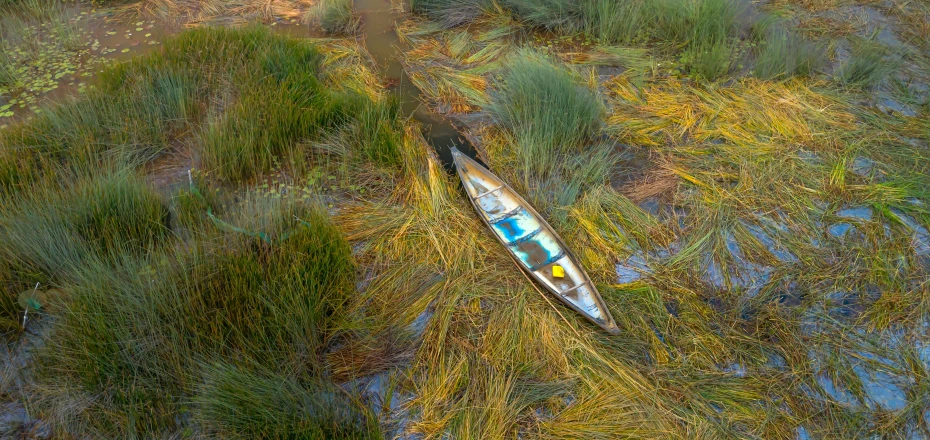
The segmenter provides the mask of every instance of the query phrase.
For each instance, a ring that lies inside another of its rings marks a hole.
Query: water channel
[[[392,6],[391,0],[355,0],[355,7],[361,17],[362,23],[362,36],[368,51],[379,67],[383,76],[396,91],[400,100],[403,114],[410,115],[423,126],[423,135],[436,152],[439,158],[447,170],[452,170],[452,157],[450,147],[454,146],[470,157],[476,158],[476,150],[448,119],[431,111],[428,106],[421,103],[424,99],[420,91],[409,78],[400,61],[400,41],[394,26],[403,12]]]

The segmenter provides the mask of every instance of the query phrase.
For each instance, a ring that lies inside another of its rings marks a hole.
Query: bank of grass
[[[263,0],[212,0],[206,4],[200,0],[99,0],[97,4],[117,7],[117,12],[130,16],[143,16],[174,20],[191,26],[214,25],[244,25],[257,22],[269,23],[276,20],[289,20],[296,21],[302,19],[316,2],[311,0],[288,0],[268,2]]]
[[[389,177],[401,165],[400,144],[405,134],[396,101],[354,89],[324,87],[320,56],[309,42],[277,36],[262,28],[198,29],[164,42],[166,50],[105,69],[88,95],[49,108],[34,120],[10,127],[0,135],[0,199],[0,245],[4,324],[22,315],[15,295],[38,282],[40,291],[59,287],[65,294],[41,308],[54,322],[51,338],[35,362],[39,392],[28,397],[46,412],[56,435],[76,434],[109,438],[174,435],[194,428],[184,420],[196,420],[196,428],[220,437],[264,438],[379,438],[379,428],[369,410],[330,381],[325,353],[342,326],[346,304],[356,293],[356,270],[349,246],[321,204],[309,197],[289,196],[282,200],[254,196],[240,197],[231,189],[256,176],[279,170],[300,175],[319,161]],[[150,161],[177,153],[191,147],[208,170],[191,174],[192,187],[170,200],[144,176]],[[352,141],[341,152],[321,145],[336,135]]]
[[[604,44],[641,45],[649,44],[671,54],[679,55],[691,75],[708,80],[715,80],[730,72],[737,55],[736,40],[738,34],[735,19],[740,9],[730,0],[665,0],[657,2],[589,0],[577,2],[565,1],[508,0],[499,3],[500,7],[528,26],[569,35],[579,34]],[[473,0],[462,2],[421,1],[410,2],[412,11],[423,14],[449,27],[473,21],[488,7],[481,1]]]
[[[244,30],[214,28],[194,30],[167,41],[163,52],[117,65],[101,74],[99,84],[79,100],[49,109],[31,123],[14,126],[0,137],[9,159],[0,164],[0,187],[15,189],[43,176],[52,179],[62,172],[78,174],[89,163],[104,163],[117,167],[140,165],[194,138],[202,168],[215,176],[231,181],[241,181],[268,171],[299,143],[317,139],[323,132],[347,124],[361,109],[388,117],[397,103],[364,95],[352,90],[332,92],[320,82],[320,57],[310,42],[272,35],[267,29],[251,27]],[[366,116],[367,124],[377,125],[381,120]]]
[[[192,399],[194,415],[204,428],[225,435],[311,438],[319,432],[377,435],[377,426],[368,426],[368,415],[326,382],[321,350],[353,293],[355,273],[349,246],[320,206],[257,200],[227,210],[237,213],[222,224],[201,232],[211,238],[188,250],[168,250],[137,258],[126,254],[115,265],[97,259],[86,263],[68,286],[68,305],[54,313],[56,325],[48,347],[37,361],[39,381],[51,389],[46,405],[60,432],[83,432],[106,436],[167,432],[178,428],[173,423]],[[99,396],[88,411],[73,412],[66,399],[54,399],[54,392],[75,388]]]

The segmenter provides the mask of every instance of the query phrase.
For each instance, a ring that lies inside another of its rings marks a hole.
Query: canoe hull
[[[468,196],[479,216],[525,272],[566,305],[611,334],[618,334],[619,330],[596,288],[582,268],[579,261],[540,214],[505,182],[472,159],[453,148],[452,154],[458,174]]]

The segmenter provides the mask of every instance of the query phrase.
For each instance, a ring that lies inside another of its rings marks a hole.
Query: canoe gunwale
[[[458,175],[463,184],[463,190],[482,222],[490,229],[495,239],[505,247],[506,251],[524,272],[528,273],[531,278],[567,306],[610,334],[619,335],[620,331],[607,306],[596,287],[582,266],[580,261],[541,214],[505,181],[476,162],[471,165],[478,167],[499,181],[501,186],[473,197],[465,186],[466,174],[459,165],[459,160],[471,160],[453,147],[453,157]],[[493,232],[493,225],[486,216],[481,215],[482,209],[476,200],[503,189],[510,192],[516,199],[519,205],[530,213],[541,225],[545,229],[549,231],[563,251],[563,256],[570,259],[577,267],[583,279],[581,283],[568,290],[561,292],[557,291],[541,280],[536,273],[515,255],[503,238]],[[592,290],[594,299],[605,314],[605,323],[599,322],[590,315],[562,296],[563,293],[572,291],[586,285]]]

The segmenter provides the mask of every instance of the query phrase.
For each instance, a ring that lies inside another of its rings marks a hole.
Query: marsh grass
[[[503,80],[487,109],[493,115],[500,126],[505,128],[513,137],[513,152],[518,170],[523,174],[522,179],[527,186],[531,177],[546,178],[545,171],[555,169],[560,162],[570,161],[571,156],[582,152],[599,130],[604,109],[594,92],[577,82],[576,77],[565,67],[539,53],[527,50],[514,55],[506,69]]]
[[[47,20],[56,16],[59,12],[61,4],[57,1],[35,0],[5,0],[0,4],[0,8],[22,14],[36,20]]]
[[[926,303],[924,247],[906,236],[926,236],[924,157],[925,124],[864,109],[828,80],[806,77],[802,61],[812,56],[792,46],[805,41],[794,40],[770,50],[789,56],[769,69],[778,81],[744,77],[722,85],[627,72],[590,79],[610,108],[604,125],[578,144],[577,162],[592,157],[590,180],[568,158],[526,171],[518,155],[520,130],[545,132],[538,124],[501,123],[506,118],[477,119],[467,132],[487,164],[540,210],[582,260],[625,334],[620,340],[601,339],[569,312],[563,321],[541,298],[501,266],[492,244],[483,246],[481,231],[471,238],[468,219],[457,219],[455,197],[445,203],[442,180],[428,178],[425,170],[398,203],[370,204],[340,212],[340,221],[361,247],[363,266],[386,268],[371,284],[387,295],[368,310],[406,324],[426,303],[431,317],[414,360],[417,421],[407,430],[427,436],[484,437],[611,438],[618,435],[694,438],[733,437],[794,438],[805,432],[814,437],[921,436],[923,397],[916,397],[923,372],[906,361],[914,341],[925,337]],[[488,110],[503,102],[512,73],[499,58],[474,66],[460,61],[501,35],[491,23],[480,19],[467,29],[438,30],[430,24],[405,28],[413,48],[406,54],[419,70],[453,60],[473,72],[486,71]],[[722,41],[738,50],[732,19],[684,7],[668,21],[692,22],[705,13],[705,26],[672,28],[656,41],[673,41],[671,53],[690,50],[693,41]],[[630,167],[651,167],[642,182],[619,179],[615,189],[606,186],[613,158],[618,151],[638,158]],[[516,384],[556,382],[570,380],[539,403],[524,406]],[[457,248],[422,232],[455,224]],[[455,94],[426,91],[439,104],[457,103]],[[881,213],[880,205],[907,212],[900,223]],[[519,121],[533,121],[535,106],[522,106]],[[751,38],[764,43],[774,28],[759,28]],[[558,35],[532,41],[558,50]],[[584,61],[590,51],[573,48],[567,59]],[[432,266],[444,288],[427,283]],[[846,218],[862,208],[872,213],[867,219]],[[588,77],[565,71],[579,86]],[[548,160],[541,154],[531,158],[530,168]],[[922,140],[907,147],[902,135]],[[418,260],[427,274],[413,275]],[[548,82],[538,79],[524,82],[537,87]],[[524,53],[511,50],[511,62]],[[403,269],[389,263],[404,260]]]
[[[491,6],[491,2],[484,0],[410,0],[409,3],[410,10],[415,13],[423,14],[431,19],[440,23],[446,28],[450,28],[468,23],[474,20],[482,13],[484,9]]]
[[[108,258],[120,252],[143,253],[152,250],[155,245],[168,239],[170,228],[167,208],[161,198],[139,179],[130,175],[113,175],[90,181],[84,181],[63,190],[43,189],[11,199],[3,211],[2,251],[8,261],[15,262],[24,273],[36,271],[44,276],[43,282],[66,280],[81,267],[83,259],[92,254],[100,258]]]
[[[118,7],[117,11],[129,16],[147,16],[175,20],[191,26],[212,25],[244,25],[257,22],[271,22],[278,19],[298,20],[306,16],[309,10],[316,2],[309,0],[293,0],[268,2],[263,0],[145,0],[140,1],[122,0],[102,0],[101,3]]]
[[[305,384],[277,373],[248,370],[224,363],[217,363],[203,366],[204,379],[194,399],[195,418],[209,430],[227,438],[290,438],[311,439],[315,438],[346,439],[380,438],[377,426],[371,424],[373,419],[369,416],[366,420],[360,414],[365,412],[340,389],[317,384]]]
[[[365,424],[363,417],[344,402],[345,396],[326,388],[320,354],[326,337],[354,289],[354,269],[349,246],[321,208],[280,201],[252,201],[232,210],[234,230],[209,228],[218,245],[176,250],[136,257],[126,254],[114,265],[91,259],[73,279],[68,306],[56,313],[56,335],[42,356],[40,379],[52,387],[79,384],[85,391],[101,395],[102,412],[68,413],[72,410],[52,404],[49,409],[65,420],[62,430],[88,424],[90,431],[103,435],[154,432],[169,428],[188,396],[195,402],[201,422],[229,435],[269,434],[313,437],[313,432],[362,432],[347,420]],[[239,416],[265,417],[264,422],[278,421],[276,425],[247,428],[246,423],[219,415],[220,407]],[[306,405],[330,412],[317,414],[297,412]],[[266,378],[285,373],[290,383]],[[343,403],[326,406],[324,396]],[[212,364],[214,359],[225,359],[226,366]],[[255,378],[247,384],[232,378]]]
[[[193,145],[203,169],[215,176],[232,181],[244,180],[269,171],[299,144],[315,140],[324,133],[355,120],[354,109],[362,109],[363,124],[379,125],[372,111],[390,119],[396,115],[388,103],[369,106],[374,98],[357,90],[330,91],[320,82],[320,56],[311,43],[274,35],[259,26],[239,31],[215,28],[195,30],[165,42],[165,51],[118,65],[100,74],[100,83],[82,99],[50,108],[32,122],[13,127],[0,135],[0,143],[21,154],[4,153],[11,160],[0,166],[3,186],[16,188],[38,175],[59,172],[58,168],[70,169],[75,175],[94,164],[106,163],[116,167],[138,166],[188,141]],[[387,137],[382,136],[368,147],[384,150],[374,155],[390,155]],[[367,128],[376,137],[380,130]]]
[[[876,42],[867,40],[860,40],[853,43],[851,57],[840,66],[835,74],[837,81],[848,87],[870,89],[880,85],[895,69],[898,64],[889,52],[887,48]]]
[[[315,20],[319,23],[323,30],[330,34],[340,35],[341,34],[351,35],[358,31],[360,24],[360,17],[355,10],[351,0],[323,0],[316,5],[310,10],[309,15],[311,19]]]
[[[435,161],[416,127],[397,121],[388,101],[339,100],[331,125],[270,155],[258,149],[256,169],[242,168],[243,176],[262,176],[266,158],[305,154],[311,167],[324,155],[353,183],[372,182],[377,189],[360,198],[327,200],[336,216],[331,223],[323,206],[214,195],[202,174],[182,196],[187,242],[174,236],[147,255],[125,251],[123,259],[99,258],[91,247],[77,249],[81,269],[68,279],[69,305],[54,313],[59,322],[41,365],[41,410],[60,429],[95,437],[169,437],[188,427],[197,435],[224,437],[375,436],[373,416],[356,398],[337,394],[329,379],[354,380],[397,370],[400,411],[385,417],[407,420],[404,434],[436,438],[613,438],[618,436],[676,438],[917,437],[926,432],[926,322],[930,312],[927,270],[928,191],[927,126],[920,118],[890,117],[859,105],[828,82],[803,77],[772,81],[744,77],[726,85],[700,83],[674,77],[636,78],[631,72],[599,78],[581,67],[576,71],[538,53],[511,51],[509,22],[499,17],[463,38],[459,28],[429,41],[436,45],[411,56],[482,60],[462,76],[495,118],[467,130],[488,165],[537,206],[581,259],[625,334],[613,339],[533,288],[475,215],[456,181]],[[66,222],[38,209],[57,199],[34,190],[56,180],[20,177],[1,208],[36,224],[28,250],[81,237],[60,226]],[[225,81],[252,81],[251,75],[225,77],[252,54],[269,52],[264,35],[244,33],[252,42],[240,45],[209,35],[165,56],[212,61],[193,68]],[[619,153],[638,157],[664,182],[657,192],[608,186]],[[182,112],[218,125],[241,96],[239,88],[212,88],[195,77],[197,101],[211,105]],[[667,34],[673,51],[688,50],[698,29],[712,43],[733,37],[725,19]],[[320,69],[352,70],[332,59],[355,59],[352,43],[328,45]],[[62,155],[4,156],[5,170],[36,158],[31,169],[55,170]],[[254,70],[286,85],[291,69],[271,56]],[[331,85],[331,73],[317,71],[325,88],[340,93],[378,88],[360,78],[342,86]],[[683,24],[699,15],[691,6],[675,9]],[[617,266],[638,272],[638,278],[618,283]],[[14,283],[25,282],[32,271],[13,271]],[[875,389],[886,389],[893,399],[884,403]],[[474,80],[498,74],[500,83]],[[45,204],[25,203],[31,193]]]
[[[85,241],[104,255],[120,252],[148,252],[153,250],[156,245],[169,239],[171,231],[170,214],[166,205],[160,196],[139,179],[133,176],[116,176],[100,179],[79,186],[72,197],[79,201],[69,215],[75,228],[75,232]]]
[[[580,8],[584,23],[583,28],[585,34],[605,44],[629,45],[646,42],[654,30],[650,27],[655,23],[658,10],[652,2],[633,1],[625,2],[599,1],[586,1],[581,3]]]
[[[404,159],[399,151],[406,135],[395,100],[356,89],[328,88],[313,43],[273,35],[269,31],[254,27],[240,30],[198,29],[165,42],[165,51],[107,68],[89,94],[49,109],[36,119],[3,130],[0,154],[0,232],[4,296],[30,282],[63,287],[68,301],[51,310],[55,324],[53,341],[40,356],[42,391],[35,398],[55,422],[56,433],[81,432],[100,437],[164,435],[184,429],[174,422],[195,400],[197,421],[222,436],[379,436],[377,425],[356,399],[330,384],[324,355],[338,330],[346,303],[355,295],[355,266],[348,244],[322,207],[307,196],[265,199],[229,192],[224,183],[249,179],[277,168],[303,173],[330,159],[317,141],[340,134],[350,141],[337,165],[382,178],[396,172]],[[139,176],[149,160],[188,147],[209,168],[191,174],[192,186],[168,201]],[[277,425],[256,431],[218,412],[232,407]],[[255,378],[253,386],[235,390],[230,378]],[[85,397],[89,403],[76,412],[71,404]],[[16,316],[17,306],[8,311],[4,301],[4,316]],[[291,382],[284,388],[274,386],[282,377]],[[282,390],[292,394],[274,400]]]
[[[508,0],[499,3],[502,8],[526,25],[566,35],[580,34],[606,45],[652,45],[666,52],[680,55],[689,73],[696,77],[712,81],[726,75],[735,63],[738,31],[735,23],[740,8],[730,0],[664,0],[656,2],[633,1],[587,0],[578,2],[564,1]],[[438,1],[415,1],[411,3],[412,11],[422,13],[446,27],[452,27],[477,20],[480,2],[472,1],[461,3]],[[465,8],[469,13],[463,13],[460,8]]]
[[[822,63],[824,53],[823,49],[805,40],[784,28],[774,26],[764,32],[760,42],[761,48],[756,56],[753,74],[758,77],[765,79],[778,79],[796,76],[810,76],[817,70]]]
[[[5,43],[1,43],[2,49],[0,52],[0,86],[5,87],[14,87],[20,85],[21,81],[16,74],[16,70],[13,58],[10,55]]]

